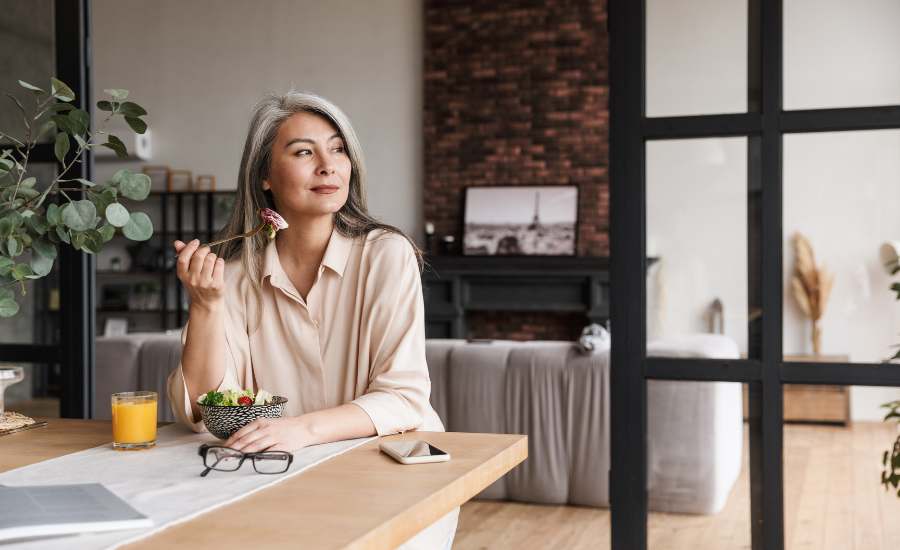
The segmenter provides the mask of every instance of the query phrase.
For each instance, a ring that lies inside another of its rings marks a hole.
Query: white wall
[[[672,140],[652,142],[647,145],[647,254],[660,260],[650,270],[648,280],[648,338],[652,339],[679,333],[708,332],[708,309],[714,299],[719,298],[724,304],[724,330],[743,350],[747,350],[747,222],[746,177],[747,169],[747,138]]]
[[[893,292],[888,290],[892,280],[880,264],[878,254],[880,243],[900,238],[900,215],[896,212],[900,202],[900,130],[889,131],[788,135],[784,141],[784,171],[785,293],[789,294],[789,278],[795,265],[792,244],[788,237],[799,230],[811,239],[818,261],[835,274],[835,285],[821,324],[823,333],[823,354],[848,354],[853,362],[879,362],[893,354],[892,345],[900,343],[900,311]],[[784,309],[784,344],[786,353],[808,350],[811,329],[792,297],[787,297]],[[884,413],[877,407],[880,403],[900,397],[900,389],[854,388],[851,397],[852,415],[858,419],[880,419]]]
[[[421,225],[422,136],[422,6],[419,0],[339,0],[325,3],[315,0],[153,0],[93,0],[94,88],[100,100],[103,88],[128,88],[137,102],[148,108],[155,149],[151,163],[192,170],[196,174],[214,174],[221,189],[235,188],[240,157],[253,105],[266,91],[287,91],[291,86],[323,95],[341,107],[349,116],[361,140],[369,169],[369,206],[373,214],[417,236]],[[97,163],[97,178],[105,178],[122,166],[140,170],[141,163]]]
[[[784,353],[810,353],[808,321],[801,316],[787,286],[795,261],[789,236],[800,230],[811,239],[818,258],[836,273],[835,290],[822,322],[824,354],[847,354],[855,362],[877,362],[893,353],[890,346],[900,342],[900,309],[889,290],[890,278],[878,264],[878,247],[886,239],[900,239],[900,131],[857,133],[786,136],[784,156]],[[711,139],[648,145],[648,252],[664,260],[650,272],[648,306],[650,337],[706,329],[705,307],[717,296],[725,303],[726,331],[747,351],[746,318],[746,193],[734,185],[746,185],[745,158],[725,140]],[[893,28],[900,19],[900,1],[876,0],[848,3],[837,0],[785,0],[785,105],[790,108],[852,106],[900,102],[900,67],[896,60],[900,38]],[[698,105],[709,104],[709,112],[734,111],[739,102],[732,85],[716,83],[746,72],[746,46],[717,32],[746,20],[746,1],[717,2],[714,9],[707,0],[648,0],[648,108],[652,114],[682,114],[702,112]],[[857,420],[880,420],[883,414],[877,405],[900,396],[900,389],[853,387],[851,416]],[[667,50],[675,45],[682,51],[676,56]],[[689,80],[708,85],[684,87]],[[694,41],[683,38],[696,33]]]

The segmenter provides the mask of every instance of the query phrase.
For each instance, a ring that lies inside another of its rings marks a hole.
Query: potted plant
[[[900,497],[900,464],[900,435],[898,435],[889,449],[882,454],[882,462],[883,468],[881,481],[885,488],[897,490],[898,497]],[[883,420],[887,422],[900,422],[900,399],[884,404],[881,406],[889,410]],[[891,275],[896,275],[900,270],[900,263],[895,255],[884,266]],[[889,288],[897,294],[897,300],[900,300],[900,282],[894,282]],[[900,359],[900,350],[898,350],[888,361]]]
[[[97,109],[106,114],[99,128],[92,130],[89,112],[74,106],[75,94],[68,85],[51,77],[48,90],[20,80],[19,85],[31,92],[34,104],[27,107],[15,95],[7,94],[20,112],[24,126],[24,136],[20,140],[0,128],[0,139],[8,142],[0,152],[0,317],[13,317],[19,310],[15,290],[16,286],[25,294],[27,279],[41,279],[51,271],[59,247],[64,245],[95,255],[117,232],[134,241],[145,241],[153,235],[152,222],[145,212],[131,211],[119,201],[122,197],[141,202],[150,194],[150,180],[147,175],[119,169],[107,182],[99,183],[67,175],[74,165],[83,162],[82,152],[98,147],[110,148],[122,159],[129,153],[121,139],[105,130],[105,124],[120,115],[135,133],[144,133],[147,129],[145,109],[128,99],[129,91],[121,89],[106,89],[109,99],[97,102]],[[31,151],[43,138],[53,135],[53,152],[61,167],[52,181],[39,181],[27,173]]]

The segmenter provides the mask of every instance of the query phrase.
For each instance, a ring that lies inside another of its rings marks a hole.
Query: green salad
[[[273,400],[273,396],[268,391],[262,390],[255,394],[252,390],[244,390],[240,391],[227,389],[221,392],[217,391],[210,391],[200,396],[197,401],[200,405],[215,406],[242,406],[265,405],[271,404]]]

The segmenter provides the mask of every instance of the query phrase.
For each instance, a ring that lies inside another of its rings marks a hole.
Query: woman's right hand
[[[224,259],[218,257],[206,246],[201,248],[199,240],[195,239],[186,244],[179,240],[174,241],[175,250],[178,255],[177,264],[177,276],[189,294],[192,306],[200,306],[207,310],[218,309],[224,302]]]

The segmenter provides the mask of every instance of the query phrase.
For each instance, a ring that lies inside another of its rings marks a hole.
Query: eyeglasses
[[[200,475],[204,478],[211,470],[222,471],[237,471],[246,459],[251,459],[255,472],[263,474],[281,474],[288,470],[293,460],[293,454],[283,451],[270,451],[247,453],[234,449],[222,446],[204,444],[199,447],[199,455],[203,458],[205,469]]]

